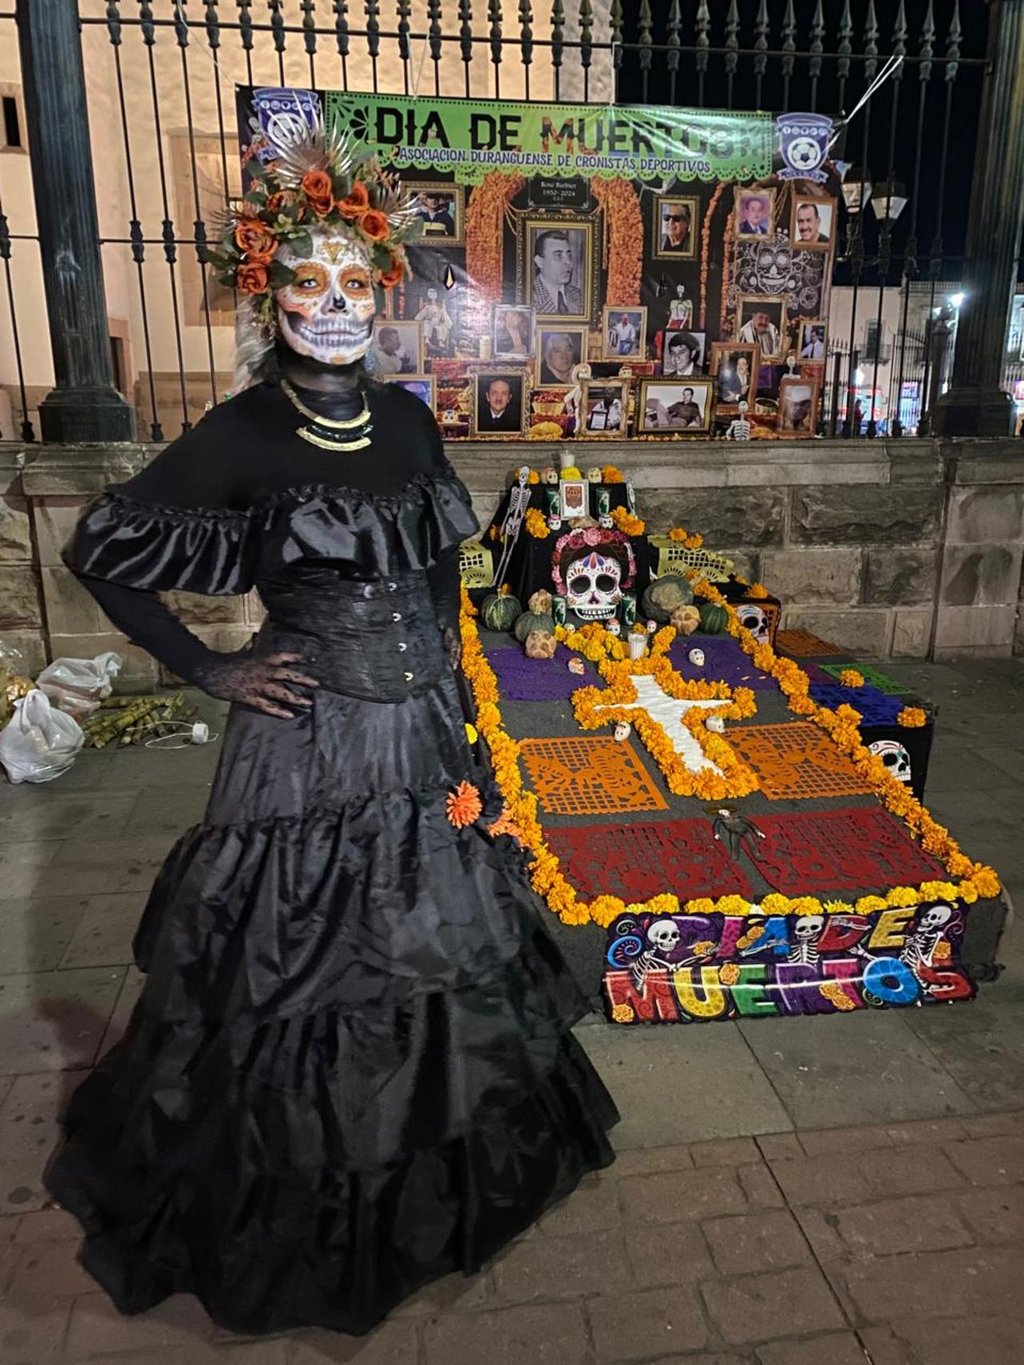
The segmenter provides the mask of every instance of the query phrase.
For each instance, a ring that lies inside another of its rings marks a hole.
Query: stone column
[[[1016,263],[1024,218],[1024,0],[988,0],[990,14],[989,55],[991,66],[982,107],[972,189],[963,284],[966,296],[959,325],[952,387],[932,408],[931,430],[938,435],[1011,436],[1014,410],[1010,396],[1001,388],[1007,330],[1016,277]]]
[[[30,148],[31,166],[56,387],[39,405],[42,440],[68,443],[131,440],[134,434],[134,411],[114,388],[88,124],[85,79],[75,0],[17,0],[16,12]]]

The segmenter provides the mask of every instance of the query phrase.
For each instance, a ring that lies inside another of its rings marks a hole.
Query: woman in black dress
[[[397,386],[370,383],[359,360],[369,347],[374,285],[402,278],[404,236],[415,222],[392,180],[371,166],[358,172],[320,130],[281,137],[278,162],[250,195],[222,265],[260,323],[245,356],[268,376],[214,410],[135,478],[100,497],[83,517],[66,558],[115,623],[181,676],[234,703],[205,820],[178,840],[152,890],[134,945],[147,982],[125,1036],[74,1095],[46,1181],[85,1227],[84,1263],[123,1312],[142,1312],[174,1292],[194,1293],[222,1326],[254,1334],[310,1324],[363,1334],[419,1285],[451,1271],[470,1273],[613,1154],[605,1134],[618,1115],[569,1028],[586,1009],[543,925],[514,838],[490,828],[502,813],[499,795],[469,746],[453,666],[458,656],[458,546],[478,525],[426,406]],[[164,589],[235,595],[256,586],[269,614],[252,647],[227,656],[209,651],[158,599]]]

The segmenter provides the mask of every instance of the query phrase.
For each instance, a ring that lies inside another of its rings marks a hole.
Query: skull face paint
[[[361,358],[371,346],[373,321],[376,310],[369,252],[343,234],[322,229],[313,231],[311,249],[305,253],[296,252],[287,242],[283,244],[276,258],[294,272],[293,280],[275,294],[279,332],[282,340],[297,353],[327,365],[348,365]]]

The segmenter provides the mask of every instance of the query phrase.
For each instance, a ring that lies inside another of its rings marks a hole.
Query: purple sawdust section
[[[573,652],[560,645],[552,660],[529,659],[520,648],[499,648],[487,653],[487,657],[497,677],[502,698],[511,701],[549,701],[568,700],[575,691],[597,681],[589,667],[586,676],[575,675],[566,667]]]
[[[810,697],[819,704],[834,710],[843,704],[853,707],[861,714],[863,723],[869,725],[894,724],[905,703],[900,696],[887,695],[870,685],[855,688],[845,687],[833,681],[826,683],[811,682]]]
[[[669,650],[669,659],[681,676],[689,680],[703,679],[723,682],[731,686],[741,686],[756,690],[766,690],[778,687],[771,677],[755,667],[736,641],[729,637],[695,635],[684,638],[676,638]],[[689,662],[688,654],[694,647],[704,650],[706,663],[702,668]]]

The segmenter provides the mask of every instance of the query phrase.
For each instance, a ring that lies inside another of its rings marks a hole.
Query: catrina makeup
[[[281,340],[299,354],[329,365],[349,365],[369,351],[376,308],[369,252],[360,243],[339,232],[322,229],[313,232],[311,249],[300,254],[287,241],[281,246],[277,259],[294,273],[291,281],[274,294]]]

